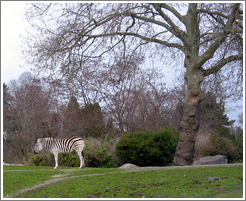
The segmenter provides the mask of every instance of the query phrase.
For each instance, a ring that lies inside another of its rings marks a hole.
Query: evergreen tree
[[[217,102],[217,98],[216,95],[209,92],[209,93],[204,94],[204,99],[201,101],[200,110],[201,130],[204,127],[210,128],[213,130],[219,127],[224,126],[230,126],[235,121],[229,121],[229,119],[227,115],[225,113],[225,104],[223,101]]]
[[[63,122],[64,129],[66,134],[70,136],[71,135],[77,135],[81,136],[82,134],[82,117],[80,108],[76,97],[74,96],[72,96],[65,110],[64,115],[64,124]]]
[[[204,154],[204,150],[208,145],[211,141],[211,136],[217,129],[224,128],[232,125],[234,121],[230,121],[228,117],[225,113],[225,105],[223,101],[217,102],[217,98],[215,94],[208,92],[210,93],[205,93],[203,94],[204,98],[201,102],[200,107],[200,125],[198,133],[196,140],[195,149],[195,154],[196,158],[201,158]]]
[[[84,108],[83,107],[82,112],[84,123],[85,129],[85,133],[87,136],[100,137],[104,137],[106,132],[106,130],[102,112],[99,103],[95,103],[93,104],[86,104]]]

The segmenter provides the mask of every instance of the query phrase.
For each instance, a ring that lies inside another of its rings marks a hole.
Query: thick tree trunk
[[[197,4],[189,4],[189,8],[185,20],[187,31],[186,37],[184,38],[185,66],[186,70],[185,79],[187,83],[187,90],[185,94],[185,101],[183,105],[183,115],[182,120],[180,124],[180,133],[178,146],[177,146],[173,163],[176,165],[190,165],[193,161],[194,158],[195,142],[199,127],[199,106],[202,99],[202,95],[200,85],[204,78],[204,71],[200,65],[199,67],[199,49],[200,39],[199,22],[197,12]]]
[[[198,106],[188,105],[190,104],[185,103],[184,106],[184,113],[182,121],[181,120],[180,131],[179,142],[177,147],[174,159],[174,165],[190,165],[193,161],[194,158],[195,142],[198,131],[199,126],[198,113]]]
[[[183,107],[184,108],[183,112],[183,116],[182,120],[180,124],[180,133],[178,146],[177,146],[173,163],[176,165],[190,165],[193,161],[194,157],[195,143],[199,127],[199,106],[202,99],[201,89],[200,88],[200,84],[203,80],[204,77],[201,68],[193,67],[186,67],[187,71],[185,77],[187,84],[187,90]]]

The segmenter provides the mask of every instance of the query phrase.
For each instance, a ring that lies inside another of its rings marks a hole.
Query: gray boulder
[[[200,159],[193,162],[193,165],[199,165],[214,164],[227,164],[228,162],[228,160],[226,156],[222,155],[217,155],[215,156],[209,156],[201,158]]]
[[[118,168],[123,169],[128,169],[135,168],[139,168],[139,166],[129,163],[127,163]]]

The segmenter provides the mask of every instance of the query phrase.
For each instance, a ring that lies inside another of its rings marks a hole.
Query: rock
[[[203,179],[210,182],[213,182],[220,179],[218,178],[220,177],[207,177]]]
[[[209,156],[201,158],[200,159],[193,162],[193,165],[199,165],[214,164],[227,164],[228,162],[228,160],[226,156],[222,155],[217,155],[215,156]]]
[[[118,168],[123,169],[128,169],[135,168],[139,168],[139,166],[129,163],[127,163]]]

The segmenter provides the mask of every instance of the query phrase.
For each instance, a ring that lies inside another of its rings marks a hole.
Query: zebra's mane
[[[56,138],[53,137],[39,137],[35,139],[35,143],[37,143],[37,140],[40,139],[52,139],[52,140]]]

